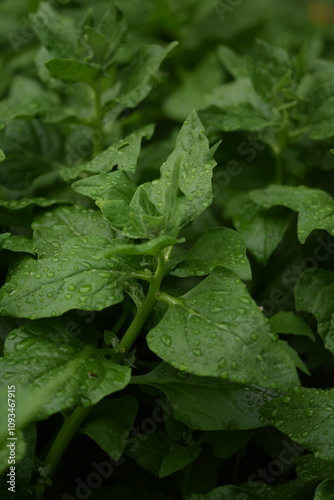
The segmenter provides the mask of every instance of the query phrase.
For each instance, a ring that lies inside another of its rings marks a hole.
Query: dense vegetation
[[[0,250],[0,348],[1,354],[0,497],[21,499],[230,500],[334,499],[334,156],[334,3],[297,0],[232,0],[205,2],[194,0],[93,0],[3,0],[0,5]]]

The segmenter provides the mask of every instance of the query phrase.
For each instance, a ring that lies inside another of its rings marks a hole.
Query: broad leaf
[[[259,408],[269,399],[277,397],[277,393],[260,387],[240,385],[215,378],[205,377],[200,377],[176,370],[165,363],[162,363],[149,374],[131,377],[132,382],[142,384],[155,386],[165,393],[172,405],[175,418],[183,422],[192,429],[209,430],[239,430],[257,428],[268,425],[267,421],[259,415]]]
[[[313,314],[316,318],[318,322],[318,332],[324,342],[325,347],[334,354],[334,332],[333,313],[334,303],[333,299],[334,283],[334,273],[328,270],[311,268],[305,270],[296,284],[295,291],[296,309],[300,311],[306,311]]]
[[[2,233],[4,234],[0,234],[0,249],[6,244],[6,240],[7,242],[9,238],[11,234],[12,233]]]
[[[35,260],[27,256],[21,258],[10,270],[5,284],[0,291],[0,308],[1,314],[34,319],[53,316],[58,316],[71,309],[94,310],[100,310],[122,301],[123,297],[123,282],[130,279],[132,272],[130,268],[116,257],[107,260],[98,255],[100,248],[108,245],[109,240],[104,238],[88,237],[76,237],[66,241],[59,251],[53,256]]]
[[[158,70],[163,60],[174,47],[178,45],[178,42],[172,42],[165,48],[155,45],[149,45],[143,48],[139,54],[135,57],[133,61],[123,72],[120,77],[120,84],[116,99],[121,105],[128,107],[134,107],[142,101],[159,82],[159,77]]]
[[[54,255],[68,239],[81,236],[86,236],[98,238],[113,239],[115,234],[110,225],[98,210],[94,210],[83,207],[79,205],[72,205],[74,206],[56,207],[44,213],[35,217],[32,223],[33,235],[33,239],[32,243],[40,258]]]
[[[161,358],[176,368],[193,373],[194,375],[218,377],[241,383],[251,383],[267,387],[287,389],[300,385],[292,363],[276,336],[271,335],[269,323],[250,296],[245,286],[233,272],[218,266],[205,280],[182,297],[169,299],[169,309],[159,324],[149,332],[147,339],[150,349]]]
[[[138,407],[137,399],[129,395],[110,400],[104,400],[97,405],[90,414],[83,426],[83,432],[91,438],[109,455],[118,462],[122,456],[125,448],[129,433],[133,425]]]
[[[209,274],[218,264],[232,270],[243,280],[251,280],[251,271],[249,262],[246,256],[246,247],[240,233],[228,228],[218,227],[208,229],[193,246],[186,257],[170,274],[180,277],[197,276],[203,276]]]
[[[107,395],[121,390],[128,384],[130,377],[130,369],[124,366],[117,365],[108,360],[95,349],[81,342],[70,335],[62,322],[57,319],[28,322],[8,335],[5,345],[5,357],[0,359],[0,368],[3,380],[9,385],[29,386],[29,390],[34,391],[34,398],[28,406],[29,410],[29,416],[24,410],[22,401],[22,419],[27,423],[33,419],[44,419],[48,416],[63,409],[78,405],[87,406],[95,404]]]
[[[199,455],[201,450],[201,446],[198,443],[192,442],[189,445],[183,446],[177,443],[172,443],[169,450],[168,454],[163,458],[160,468],[159,473],[159,477],[162,478],[181,470],[188,465],[194,461]]]
[[[263,406],[260,411],[262,415],[269,419],[275,427],[295,441],[304,446],[314,453],[316,457],[326,460],[334,460],[334,445],[332,444],[334,439],[334,389],[324,390],[308,388],[301,388],[285,397],[270,401]]]

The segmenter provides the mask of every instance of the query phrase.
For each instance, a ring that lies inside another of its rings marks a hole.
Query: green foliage
[[[21,499],[76,498],[142,500],[281,500],[328,499],[334,496],[333,316],[334,306],[334,205],[333,201],[334,75],[333,6],[328,2],[257,0],[251,2],[145,1],[3,0],[0,6],[0,368],[0,497]],[[15,448],[15,470],[10,459],[12,441]],[[8,474],[15,475],[14,494]]]

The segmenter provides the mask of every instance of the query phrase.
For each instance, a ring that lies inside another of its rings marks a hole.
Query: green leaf
[[[317,108],[313,114],[309,117],[308,134],[312,140],[322,140],[327,139],[334,136],[334,125],[333,121],[334,109],[334,95],[325,101],[321,106]]]
[[[115,234],[109,224],[99,211],[86,208],[79,205],[57,207],[53,208],[46,212],[35,217],[32,223],[33,235],[33,239],[32,243],[33,247],[40,257],[50,257],[60,250],[65,241],[75,237],[86,236],[111,240],[114,238]]]
[[[78,192],[95,200],[109,201],[116,200],[124,201],[129,204],[134,194],[137,187],[128,177],[126,173],[122,171],[115,171],[113,172],[96,175],[74,182],[71,186],[74,191]]]
[[[143,138],[149,139],[153,135],[154,125],[148,125],[134,132],[133,132],[124,138],[116,142],[89,162],[72,167],[60,168],[59,173],[65,181],[70,181],[76,179],[83,173],[87,172],[93,174],[104,173],[108,173],[117,165],[118,170],[120,170],[131,173],[135,172],[137,161],[140,151],[141,142]]]
[[[265,116],[259,109],[248,103],[241,103],[235,106],[227,105],[223,107],[218,120],[220,130],[230,132],[242,129],[252,131],[257,131],[262,129],[271,125],[271,119]]]
[[[299,311],[306,311],[313,314],[316,318],[318,323],[318,332],[324,342],[325,347],[334,354],[334,335],[333,310],[334,273],[328,270],[311,268],[305,270],[297,282],[295,288],[296,309]]]
[[[257,46],[252,56],[248,61],[248,69],[254,88],[259,95],[266,101],[272,101],[273,97],[274,89],[285,76],[289,70],[291,66],[290,58],[285,50],[273,46],[262,40],[257,40]]]
[[[236,54],[231,48],[227,46],[222,45],[218,47],[217,52],[218,56],[225,68],[234,78],[239,79],[248,76],[248,71],[246,59]]]
[[[40,2],[38,10],[36,12],[29,15],[32,26],[39,39],[48,49],[52,50],[53,54],[58,57],[72,57],[78,53],[78,33],[72,19],[65,17],[54,10],[48,2]]]
[[[313,332],[309,326],[304,322],[302,318],[293,312],[287,311],[280,311],[269,318],[270,325],[273,333],[279,334],[283,334],[300,335],[306,336],[315,342],[315,336]]]
[[[37,252],[33,242],[32,239],[22,236],[16,235],[12,235],[12,236],[4,241],[2,245],[2,248],[9,250],[13,252],[24,252],[29,253],[33,255],[37,255]]]
[[[244,447],[253,435],[252,431],[215,431],[211,432],[206,432],[202,433],[200,441],[201,442],[209,443],[211,445],[213,453],[218,457],[224,459],[229,457]]]
[[[255,203],[248,199],[238,205],[233,216],[233,221],[236,228],[241,234],[249,250],[259,262],[265,264],[282,239],[289,224],[289,219],[286,215],[285,210],[277,207],[267,211],[259,208]]]
[[[2,233],[4,234],[0,234],[0,250],[6,243],[6,242],[9,238],[11,234],[12,233]]]
[[[130,377],[130,369],[124,366],[117,365],[106,359],[97,350],[83,343],[69,334],[64,324],[59,319],[28,322],[8,335],[5,345],[5,357],[0,359],[0,370],[3,378],[6,382],[6,386],[11,384],[27,387],[34,392],[34,398],[29,403],[25,412],[22,401],[22,419],[27,423],[33,419],[37,420],[44,419],[60,410],[74,406],[89,406],[95,404],[107,395],[121,390],[128,384]]]
[[[314,453],[317,458],[321,458],[325,460],[334,460],[334,447],[333,443],[334,435],[334,424],[332,421],[334,417],[334,389],[324,390],[308,388],[301,388],[296,391],[283,398],[276,399],[275,401],[270,401],[261,408],[260,413],[271,421],[275,427],[295,441],[304,446]]]
[[[162,478],[172,474],[177,471],[182,469],[194,461],[199,455],[201,450],[201,446],[195,442],[191,442],[189,445],[183,446],[177,443],[172,443],[169,450],[168,454],[163,458],[159,472],[159,477]]]
[[[169,399],[173,408],[175,418],[185,423],[190,429],[207,430],[240,430],[257,428],[269,425],[267,421],[259,415],[258,409],[268,400],[278,395],[271,390],[258,387],[235,384],[216,378],[200,377],[176,370],[165,363],[161,364],[147,375],[133,376],[131,380],[134,383],[149,385],[159,388]]]
[[[265,209],[269,208],[276,205],[283,205],[295,211],[299,212],[298,221],[298,237],[300,242],[304,243],[311,232],[315,229],[324,229],[334,236],[334,200],[328,193],[319,189],[314,189],[303,186],[292,187],[288,186],[271,185],[264,189],[251,191],[249,195],[253,201]]]
[[[125,396],[110,400],[105,400],[97,404],[86,420],[83,427],[83,433],[87,435],[92,439],[109,455],[116,461],[120,460],[123,454],[129,434],[134,422],[138,407],[137,399],[130,395]]]
[[[171,446],[171,441],[167,434],[162,432],[156,432],[152,434],[137,434],[128,440],[125,454],[134,459],[138,465],[158,476],[160,468],[165,456],[168,455],[170,444]]]
[[[176,368],[193,373],[194,375],[220,377],[236,382],[257,384],[265,387],[280,388],[285,390],[299,385],[297,376],[291,361],[277,338],[271,334],[269,323],[250,296],[245,286],[233,272],[225,268],[217,267],[206,279],[182,297],[168,299],[169,309],[159,324],[149,332],[147,339],[148,347],[161,358]]]
[[[152,238],[165,234],[175,237],[181,228],[193,220],[212,203],[212,188],[211,184],[212,170],[216,163],[211,157],[216,148],[210,150],[208,141],[204,134],[202,125],[195,112],[192,112],[182,127],[176,141],[175,149],[160,169],[161,178],[140,185],[134,195],[129,206],[124,200],[102,201],[97,202],[106,218],[111,222],[112,226],[121,230],[124,236],[135,238]]]
[[[6,156],[3,150],[1,148],[0,151],[0,163],[4,161],[6,158]]]
[[[309,376],[311,376],[311,374],[307,366],[306,365],[299,356],[296,350],[291,346],[289,344],[287,341],[282,341],[282,346],[285,351],[289,356],[293,362],[296,367]]]
[[[172,42],[165,48],[155,45],[148,45],[144,47],[123,72],[120,77],[120,83],[117,94],[116,101],[126,107],[135,107],[140,103],[159,82],[159,78],[158,70],[162,62],[171,50],[178,45],[178,42]]]
[[[329,462],[329,461],[318,458],[311,454],[308,454],[297,458],[296,463],[297,463],[296,472],[299,478],[300,478],[304,481],[313,480],[313,479],[324,480],[330,478],[334,478],[334,462]]]
[[[243,280],[251,280],[251,271],[249,262],[246,256],[246,247],[240,234],[232,229],[221,227],[207,229],[193,246],[189,252],[185,260],[180,263],[170,274],[180,277],[197,276],[203,276],[209,274],[218,264],[232,270]]]
[[[226,486],[222,486],[215,489],[206,494],[198,494],[194,493],[186,497],[186,500],[252,500],[252,496],[251,496],[242,488],[236,486],[232,486],[228,485]]]
[[[16,262],[10,270],[5,284],[0,291],[0,314],[34,319],[60,315],[71,309],[94,310],[100,310],[123,301],[123,285],[124,281],[131,279],[132,270],[116,257],[106,260],[97,255],[101,248],[108,245],[109,239],[92,237],[77,237],[67,240],[58,252],[51,257],[42,258],[37,261],[26,255]]]
[[[321,483],[317,488],[315,492],[314,500],[327,500],[331,498],[334,498],[334,484],[332,480],[328,479]]]
[[[75,82],[81,82],[89,84],[90,86],[94,88],[98,79],[102,76],[100,67],[73,59],[65,59],[55,58],[46,62],[45,64],[49,71],[51,76],[66,81]]]
[[[221,81],[222,72],[216,54],[210,54],[202,60],[199,61],[198,65],[185,75],[180,85],[165,99],[163,104],[164,110],[167,116],[175,120],[184,121],[192,109],[200,109],[204,107],[208,104],[208,95]]]

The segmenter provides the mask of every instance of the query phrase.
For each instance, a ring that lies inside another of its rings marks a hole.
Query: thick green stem
[[[93,134],[93,149],[92,156],[94,157],[100,153],[103,149],[103,142],[104,136],[102,128],[102,121],[103,117],[101,105],[101,92],[100,85],[99,82],[94,90],[94,108],[95,116],[92,125],[96,130],[98,132]]]

